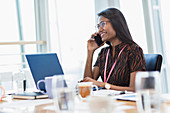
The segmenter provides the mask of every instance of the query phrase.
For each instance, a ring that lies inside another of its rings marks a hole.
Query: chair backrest
[[[162,55],[158,54],[144,54],[145,59],[146,63],[146,71],[159,71],[160,72],[161,71],[162,59]]]

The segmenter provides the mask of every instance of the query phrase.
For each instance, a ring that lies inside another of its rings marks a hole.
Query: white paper
[[[113,95],[120,94],[121,91],[111,90],[107,90],[101,89],[103,90],[93,91],[93,96],[104,96]]]
[[[128,94],[124,94],[113,97],[116,99],[130,101],[136,101],[137,99],[136,93],[132,93]]]

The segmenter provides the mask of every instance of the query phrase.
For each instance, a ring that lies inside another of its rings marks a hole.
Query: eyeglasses
[[[96,28],[97,26],[97,30],[99,30],[101,27],[103,30],[107,22],[111,22],[109,21],[102,21],[98,24],[97,24]]]

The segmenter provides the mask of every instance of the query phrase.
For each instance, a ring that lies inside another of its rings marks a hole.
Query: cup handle
[[[39,86],[40,83],[43,82],[44,82],[45,85],[45,80],[39,80],[37,83],[37,87],[40,91],[41,93],[46,94],[47,94],[47,93],[41,90]]]
[[[91,86],[96,88],[96,91],[98,91],[98,86],[97,85],[93,85]]]
[[[0,101],[2,101],[2,100],[5,96],[5,90],[1,85],[0,88],[2,89],[3,93],[2,98],[1,96]]]

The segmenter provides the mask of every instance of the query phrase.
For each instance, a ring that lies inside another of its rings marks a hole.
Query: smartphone
[[[102,40],[101,36],[98,34],[96,34],[98,35],[93,37],[95,40],[98,46],[99,46],[104,43]]]

